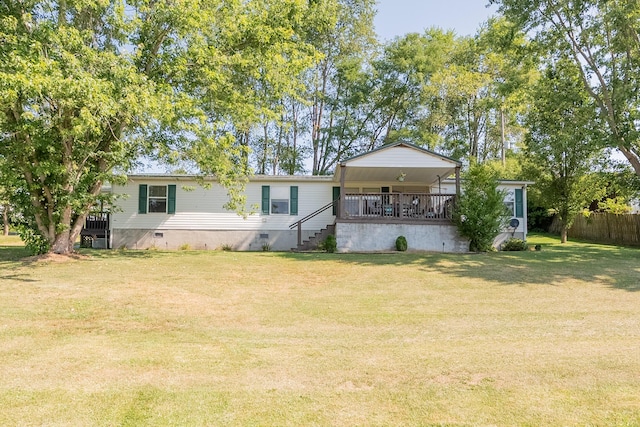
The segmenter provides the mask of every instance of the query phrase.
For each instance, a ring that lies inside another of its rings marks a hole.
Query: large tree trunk
[[[561,229],[561,233],[560,231],[561,237],[561,243],[565,243],[567,242],[568,232],[568,228],[566,224],[562,224]]]
[[[73,253],[74,246],[74,242],[70,238],[70,234],[69,230],[65,230],[65,231],[57,235],[54,241],[51,246],[50,251],[51,253],[67,255]]]
[[[8,207],[9,206],[5,205],[3,211],[3,235],[6,236],[9,234],[9,222],[8,211]]]
[[[74,247],[76,240],[82,229],[87,214],[82,214],[78,216],[70,227],[55,235],[55,239],[51,245],[49,252],[53,253],[66,255],[74,253]],[[63,216],[63,224],[71,224],[71,217],[72,213],[71,208],[65,209]]]
[[[3,235],[6,236],[9,234],[9,213],[8,215],[9,206],[4,204],[3,209]]]

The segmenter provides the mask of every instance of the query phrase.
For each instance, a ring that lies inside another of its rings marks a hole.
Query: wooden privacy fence
[[[582,215],[578,215],[568,233],[569,237],[604,243],[609,243],[625,245],[636,245],[640,246],[640,215],[636,214],[621,214],[619,215],[607,213],[593,213],[587,218]],[[553,223],[550,231],[558,233],[560,230],[559,223],[556,218]]]

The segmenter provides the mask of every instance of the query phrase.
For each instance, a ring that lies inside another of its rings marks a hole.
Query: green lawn
[[[162,251],[87,251],[87,258],[65,262],[23,262],[24,249],[0,237],[0,425],[161,425],[280,426],[531,425],[640,425],[640,250],[581,243],[560,244],[547,236],[532,236],[530,242],[544,245],[541,252],[474,254],[390,254],[368,255]]]

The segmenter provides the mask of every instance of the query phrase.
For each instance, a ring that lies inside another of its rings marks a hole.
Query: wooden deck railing
[[[86,230],[96,231],[99,230],[109,230],[109,223],[110,217],[109,213],[105,212],[100,212],[98,213],[94,213],[87,215],[83,229]]]
[[[347,193],[344,198],[346,219],[369,219],[373,220],[380,219],[425,220],[450,220],[455,200],[455,194],[407,193]]]
[[[109,248],[109,232],[110,214],[107,212],[96,212],[87,215],[84,226],[80,233],[81,239],[81,247],[93,247],[94,242],[102,238],[105,245],[100,247]]]

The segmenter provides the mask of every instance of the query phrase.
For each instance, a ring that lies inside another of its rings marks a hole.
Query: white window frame
[[[508,190],[503,202],[505,206],[507,212],[509,212],[510,216],[515,217],[516,213],[515,208],[516,208],[515,197],[515,191],[513,190]]]
[[[167,213],[168,207],[168,185],[148,185],[147,204],[147,213]],[[164,211],[156,210],[152,210],[152,200],[164,201]],[[152,196],[152,188],[155,187],[161,188],[160,187],[164,188],[164,196]]]
[[[289,215],[290,209],[290,186],[271,186],[270,197],[270,213],[274,215]],[[281,211],[276,207],[286,203],[286,207],[285,211]]]

